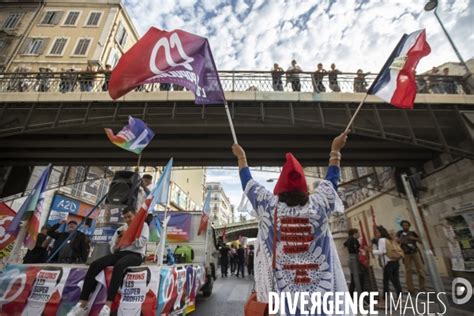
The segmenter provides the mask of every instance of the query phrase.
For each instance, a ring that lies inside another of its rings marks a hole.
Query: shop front
[[[58,223],[63,220],[69,221],[73,220],[79,223],[87,216],[90,210],[95,206],[56,192],[53,198],[47,223],[48,227]],[[98,211],[94,211],[88,218],[85,223],[90,227],[87,229],[92,231],[96,219],[98,215]]]
[[[443,230],[448,243],[449,252],[451,263],[451,268],[454,276],[469,276],[473,279],[474,271],[474,203],[470,202],[462,205],[458,208],[453,213],[446,217],[443,226]]]

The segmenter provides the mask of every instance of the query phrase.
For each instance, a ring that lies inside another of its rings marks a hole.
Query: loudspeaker
[[[135,207],[137,199],[138,192],[141,181],[141,179],[138,173],[130,171],[118,171],[114,173],[114,177],[110,185],[105,203],[110,205],[123,206],[131,206]]]

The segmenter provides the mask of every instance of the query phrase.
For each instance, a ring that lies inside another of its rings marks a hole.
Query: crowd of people
[[[55,74],[50,68],[41,67],[34,78],[30,76],[25,68],[18,68],[13,76],[8,78],[7,91],[23,92],[33,90],[40,92],[56,91],[56,88],[52,88],[53,82],[59,80],[58,87],[59,92],[65,93],[74,91],[89,92],[108,91],[112,70],[112,66],[107,64],[104,68],[91,65],[87,65],[84,70],[67,69],[61,68],[59,74]],[[341,82],[352,81],[352,91],[356,93],[366,93],[369,86],[366,77],[371,73],[358,69],[354,78],[348,78],[353,75],[345,74],[339,70],[333,62],[330,66],[330,70],[325,70],[323,64],[318,63],[316,71],[309,73],[313,92],[318,93],[331,91],[336,92],[341,92]],[[448,94],[458,94],[458,89],[457,79],[449,74],[449,68],[445,67],[442,72],[437,67],[433,67],[431,71],[425,75],[417,76],[417,93]],[[286,86],[290,86],[292,91],[301,92],[303,84],[308,78],[296,61],[292,60],[291,65],[286,71],[276,63],[270,71],[273,91],[284,91]],[[184,87],[176,84],[160,83],[161,84],[140,85],[134,89],[139,92],[164,91],[185,91]],[[251,85],[246,91],[259,91],[257,86]],[[344,75],[342,80],[337,76]]]
[[[442,74],[437,67],[433,67],[428,75],[417,77],[417,93],[453,94],[457,94],[457,86],[455,78],[449,75],[449,68],[444,68]],[[291,85],[291,89],[298,92],[302,89],[301,79],[303,71],[296,60],[292,60],[290,67],[286,71],[276,63],[271,70],[272,82],[273,91],[284,91],[283,76],[286,75],[286,85]],[[315,71],[311,73],[311,81],[314,93],[328,92],[326,85],[323,81],[327,76],[327,85],[332,92],[341,92],[341,88],[337,76],[343,73],[335,67],[337,66],[333,63],[330,66],[330,70],[325,70],[322,63],[318,63]],[[370,72],[364,73],[362,69],[358,69],[356,75],[353,79],[353,92],[358,93],[366,93],[369,85],[366,79]]]
[[[400,224],[403,229],[395,233],[389,233],[385,227],[381,226],[375,226],[375,236],[372,240],[372,245],[368,245],[363,250],[359,238],[359,231],[351,228],[348,232],[348,238],[344,244],[349,254],[349,266],[351,273],[351,277],[349,289],[350,293],[368,291],[372,291],[367,262],[365,258],[371,253],[379,258],[379,262],[383,269],[383,297],[390,292],[389,284],[391,283],[395,291],[397,297],[402,294],[402,289],[399,272],[400,266],[400,261],[404,263],[407,293],[413,294],[426,291],[426,274],[423,266],[421,254],[417,244],[421,242],[420,238],[414,231],[410,230],[411,224],[408,220],[403,220]],[[418,276],[418,289],[415,288],[413,281],[413,274],[414,270]],[[382,299],[379,306],[385,306]]]
[[[248,276],[252,278],[254,274],[253,272],[254,260],[254,246],[250,245],[245,248],[241,244],[237,247],[234,243],[230,247],[226,244],[221,239],[218,246],[219,256],[219,262],[221,269],[221,277],[228,277],[230,267],[230,274],[235,276],[245,278],[245,268],[247,268],[247,272]]]

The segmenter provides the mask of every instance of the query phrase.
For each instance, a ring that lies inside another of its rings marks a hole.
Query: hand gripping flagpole
[[[234,143],[234,144],[238,144],[238,142],[235,131],[231,115],[229,109],[227,100],[226,99],[224,103],[226,112],[230,127]]]

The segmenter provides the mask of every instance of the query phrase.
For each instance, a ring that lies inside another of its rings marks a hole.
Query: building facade
[[[59,72],[73,69],[77,71],[85,70],[88,65],[96,68],[103,67],[107,64],[114,66],[122,54],[130,48],[138,39],[138,33],[120,0],[88,0],[84,1],[70,0],[49,0],[45,1],[0,1],[0,61],[4,69],[9,72],[37,72],[41,68]]]
[[[177,210],[185,210],[189,211],[202,210],[205,191],[206,172],[205,168],[190,167],[188,168],[173,168],[171,175],[170,202],[171,207]]]
[[[229,199],[226,195],[222,186],[219,182],[208,182],[206,185],[207,192],[210,192],[211,196],[211,200],[210,204],[211,208],[210,216],[211,222],[215,225],[223,225],[227,224],[232,223],[233,219],[232,207]]]

